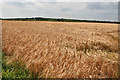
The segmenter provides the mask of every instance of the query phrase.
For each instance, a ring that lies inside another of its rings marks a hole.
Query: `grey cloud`
[[[92,2],[94,3],[89,3],[87,7],[88,9],[97,10],[109,10],[118,9],[118,3],[116,2],[117,3],[113,2]]]
[[[6,4],[19,7],[25,7],[25,5],[21,2],[6,2]]]
[[[72,10],[69,8],[65,8],[65,7],[61,9],[62,12],[66,12]]]

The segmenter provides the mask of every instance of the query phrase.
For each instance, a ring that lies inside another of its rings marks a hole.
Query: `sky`
[[[76,19],[93,20],[101,20],[114,21],[118,21],[118,2],[69,2],[71,1],[66,2],[62,1],[64,2],[56,2],[56,0],[52,0],[54,2],[49,2],[50,0],[49,0],[45,2],[41,0],[41,1],[34,2],[34,0],[30,2],[31,1],[25,2],[20,2],[22,1],[17,2],[13,0],[13,2],[7,2],[8,1],[6,0],[7,1],[2,3],[2,11],[0,11],[1,12],[3,13],[1,15],[0,13],[0,17],[5,18],[22,17],[46,17],[59,18],[63,18]]]

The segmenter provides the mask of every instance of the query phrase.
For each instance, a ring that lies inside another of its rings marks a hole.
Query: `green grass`
[[[8,64],[7,61],[8,63],[8,59],[5,57],[7,57],[5,53],[2,53],[2,78],[4,79],[8,78],[6,79],[15,78],[23,78],[21,79],[26,78],[34,78],[34,75],[31,73],[33,72],[31,72],[27,69],[26,68],[23,64],[22,67],[18,61],[12,62]]]

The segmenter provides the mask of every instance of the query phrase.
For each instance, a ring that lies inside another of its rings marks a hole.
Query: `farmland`
[[[77,22],[59,22],[39,21],[4,21],[3,19],[2,24],[2,51],[6,53],[8,59],[9,59],[8,63],[15,62],[13,61],[18,61],[22,64],[26,64],[25,65],[29,70],[38,75],[38,77],[47,78],[115,78],[119,75],[117,74],[118,70],[118,24],[102,23],[97,23]]]

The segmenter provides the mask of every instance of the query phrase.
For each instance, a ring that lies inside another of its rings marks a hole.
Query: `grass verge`
[[[3,53],[2,54],[2,80],[9,79],[13,78],[11,79],[16,78],[14,79],[18,78],[22,79],[21,78],[23,79],[28,78],[34,78],[34,76],[32,72],[27,69],[26,69],[25,65],[22,65],[22,67],[18,61],[17,61],[9,63],[8,64],[9,59],[6,57],[10,57],[5,55],[7,54]]]

